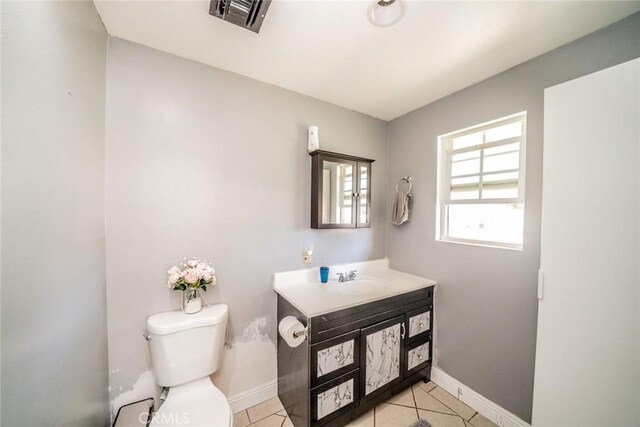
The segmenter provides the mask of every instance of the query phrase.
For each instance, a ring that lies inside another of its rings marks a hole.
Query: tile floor
[[[351,423],[348,427],[409,427],[420,418],[426,420],[434,427],[497,427],[492,422],[432,382],[426,383],[420,382],[386,402],[379,404],[372,410]],[[294,427],[277,397],[234,415],[234,427]]]

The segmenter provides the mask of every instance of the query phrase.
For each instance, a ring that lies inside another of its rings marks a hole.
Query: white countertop
[[[312,317],[394,296],[431,286],[436,285],[436,281],[389,269],[389,260],[385,258],[379,260],[330,266],[329,282],[325,284],[320,283],[320,275],[318,267],[278,273],[274,273],[273,286],[275,291],[308,317]],[[357,278],[355,282],[338,282],[335,274],[341,272],[346,273],[352,270],[357,270]],[[350,292],[356,287],[364,292]]]

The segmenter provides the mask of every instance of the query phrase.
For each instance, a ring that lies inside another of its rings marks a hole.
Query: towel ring
[[[404,182],[408,183],[409,187],[407,194],[410,194],[412,189],[412,178],[411,176],[407,176],[402,178],[401,178],[399,182],[396,185],[396,191],[397,193],[399,189],[399,185],[403,182]]]

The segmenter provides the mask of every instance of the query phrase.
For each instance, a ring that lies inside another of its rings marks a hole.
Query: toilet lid
[[[232,412],[225,395],[212,384],[207,378],[207,384],[184,391],[171,388],[167,398],[159,409],[153,416],[151,425],[158,426],[225,427],[231,426]]]

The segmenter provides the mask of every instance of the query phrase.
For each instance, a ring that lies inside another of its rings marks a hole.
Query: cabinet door
[[[399,316],[361,330],[361,392],[363,398],[370,398],[379,392],[401,381],[403,368],[403,348],[404,324],[405,316]]]
[[[322,154],[315,157],[312,164],[312,228],[355,228],[357,209],[356,203],[358,168],[358,162],[328,155]]]
[[[371,186],[371,163],[367,162],[357,162],[357,181],[356,200],[357,204],[356,215],[356,226],[359,228],[363,228],[370,227]]]

